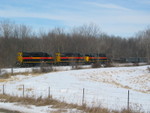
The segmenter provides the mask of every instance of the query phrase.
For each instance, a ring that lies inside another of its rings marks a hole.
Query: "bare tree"
[[[8,20],[3,20],[5,21],[1,21],[0,24],[0,29],[1,33],[0,33],[3,37],[8,38],[11,36],[14,28],[14,23]]]
[[[31,27],[24,25],[20,25],[20,37],[22,38],[26,38],[30,36],[31,31]]]
[[[72,30],[72,34],[83,35],[81,36],[92,37],[96,37],[101,34],[101,32],[99,26],[95,25],[97,24],[91,23],[88,25],[84,24],[83,26],[73,28]]]

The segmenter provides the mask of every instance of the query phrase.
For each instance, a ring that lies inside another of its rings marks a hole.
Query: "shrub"
[[[0,67],[0,76],[2,72],[1,68]]]
[[[49,67],[40,67],[40,71],[44,73],[50,72],[54,71],[53,70],[51,66]]]
[[[92,68],[99,68],[103,66],[99,63],[97,62],[92,64]]]
[[[139,66],[139,63],[138,62],[134,62],[133,65],[134,66]]]
[[[147,67],[148,72],[150,73],[150,67]]]
[[[105,67],[114,67],[114,66],[111,62],[107,62],[105,65]]]
[[[32,71],[34,73],[46,73],[54,71],[53,70],[52,66],[51,66],[44,64],[43,66],[43,64],[39,67],[41,68],[33,68]]]

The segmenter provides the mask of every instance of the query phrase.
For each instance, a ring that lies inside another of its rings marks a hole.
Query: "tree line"
[[[125,38],[119,36],[115,36],[109,35],[101,31],[99,27],[97,25],[93,24],[85,25],[77,27],[70,29],[69,33],[64,30],[65,29],[60,28],[56,28],[52,29],[47,32],[40,30],[38,30],[40,31],[35,33],[32,28],[26,25],[21,25],[15,24],[15,23],[8,20],[2,20],[4,21],[0,21],[0,67],[6,67],[14,65],[16,61],[17,53],[18,52],[22,51],[27,52],[46,52],[50,54],[53,54],[57,52],[71,52],[84,54],[87,53],[105,53],[110,59],[117,58],[139,57],[145,57],[150,58],[150,28],[148,28],[142,31],[137,33],[136,36]]]

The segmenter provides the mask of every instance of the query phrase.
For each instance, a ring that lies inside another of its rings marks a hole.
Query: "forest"
[[[74,27],[70,29],[66,32],[64,28],[58,28],[51,29],[48,31],[44,31],[43,29],[39,29],[39,31],[34,31],[31,26],[29,26],[21,24],[16,24],[16,23],[9,20],[4,20],[0,21],[0,68],[5,67],[10,67],[14,65],[16,61],[17,53],[21,51],[26,52],[46,52],[50,54],[53,54],[57,52],[62,52],[60,53],[66,52],[86,54],[93,53],[105,53],[110,59],[119,58],[140,57],[145,57],[149,59],[150,57],[150,28],[147,27],[147,28],[142,31],[138,31],[135,35],[136,36],[128,37],[114,36],[103,32],[100,27],[95,24],[92,23],[87,25],[83,25],[78,27]]]

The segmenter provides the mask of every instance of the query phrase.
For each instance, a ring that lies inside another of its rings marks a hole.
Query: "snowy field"
[[[136,110],[140,109],[146,113],[150,113],[150,73],[147,68],[150,67],[149,65],[145,65],[147,66],[123,67],[99,68],[91,69],[71,70],[71,67],[65,66],[67,67],[54,67],[59,68],[59,72],[53,72],[44,74],[32,75],[33,74],[27,75],[19,75],[13,76],[8,79],[0,79],[0,93],[3,94],[3,84],[5,87],[5,93],[7,94],[14,95],[23,96],[23,84],[25,89],[24,96],[33,96],[36,98],[42,96],[43,98],[48,96],[50,87],[50,93],[52,97],[68,103],[76,103],[80,105],[82,104],[83,88],[85,89],[84,102],[89,106],[101,106],[105,107],[109,109],[120,110],[123,108],[127,108],[128,90],[129,90],[130,97],[129,101],[132,108]],[[40,107],[32,106],[27,106],[19,105],[15,103],[6,103],[0,102],[0,108],[3,108],[13,110],[18,110],[22,112],[29,113],[41,113],[46,113],[53,109],[49,106],[44,106]],[[22,72],[30,72],[33,70],[30,68],[16,68],[12,71],[15,73]],[[11,69],[2,69],[2,73],[7,72],[11,72]]]

